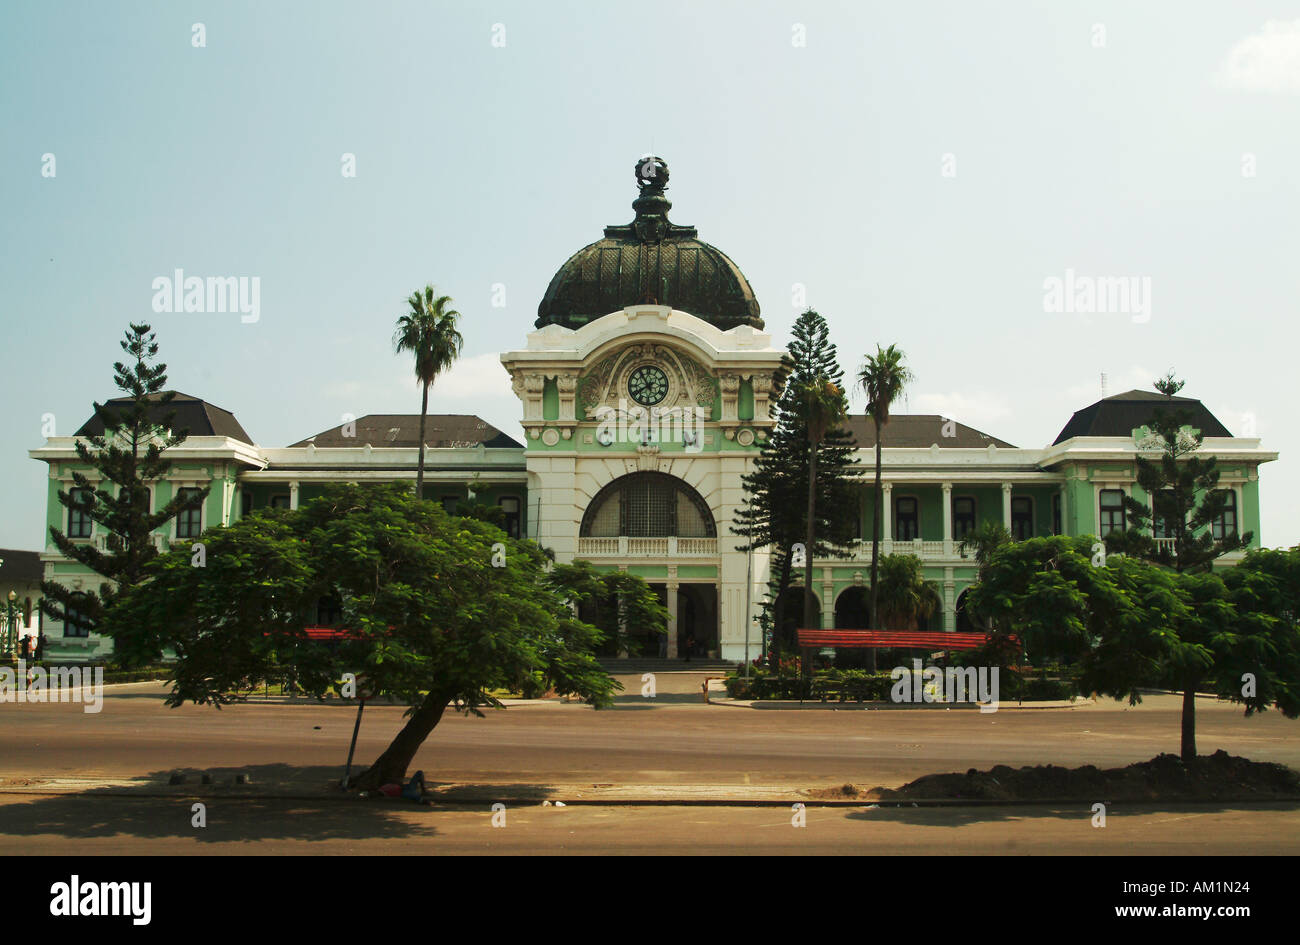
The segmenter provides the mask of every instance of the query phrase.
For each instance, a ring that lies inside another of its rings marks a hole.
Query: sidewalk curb
[[[877,701],[849,702],[810,700],[740,700],[725,697],[711,698],[709,704],[723,706],[757,709],[821,709],[864,711],[869,710],[903,711],[910,710],[941,711],[945,710],[980,711],[980,706],[967,703],[948,705],[937,703],[897,703]],[[1082,699],[1074,702],[1054,701],[1031,704],[999,703],[997,709],[981,713],[991,715],[1005,711],[1072,709],[1096,704],[1096,700]]]
[[[1099,801],[1094,797],[1004,800],[947,798],[904,800],[882,799],[813,799],[792,792],[787,798],[752,798],[718,797],[707,798],[649,797],[590,798],[576,797],[539,798],[485,793],[478,797],[434,797],[430,805],[404,803],[398,798],[364,797],[354,794],[295,794],[291,793],[210,795],[190,791],[178,793],[113,790],[95,792],[94,798],[115,798],[215,802],[285,801],[319,804],[374,804],[395,809],[469,809],[501,803],[516,807],[545,807],[559,799],[566,807],[667,807],[788,808],[798,802],[809,808],[849,808],[872,809],[1080,806],[1088,810]],[[1268,798],[1250,797],[1203,799],[1125,799],[1104,801],[1110,811],[1121,805],[1136,807],[1204,806],[1300,804],[1300,796]],[[24,789],[0,789],[0,796],[57,797],[81,797],[85,792]]]

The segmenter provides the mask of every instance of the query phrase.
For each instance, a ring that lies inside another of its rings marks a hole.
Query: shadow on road
[[[79,793],[53,796],[7,795],[13,802],[0,804],[0,836],[52,835],[69,838],[133,837],[151,839],[179,838],[207,842],[286,840],[319,841],[344,839],[433,838],[438,832],[419,819],[448,805],[482,808],[485,816],[490,815],[490,795],[497,792],[516,801],[534,799],[539,803],[552,793],[548,787],[535,784],[504,785],[444,784],[431,780],[432,807],[400,799],[373,796],[366,798],[336,789],[341,773],[338,766],[296,766],[274,764],[230,769],[205,769],[215,783],[200,784],[201,771],[178,769],[187,776],[185,785],[167,785],[173,770],[150,772],[137,787],[91,788]],[[194,827],[195,803],[205,805],[206,827]],[[250,784],[236,785],[233,779],[238,772],[249,776]],[[296,797],[274,797],[272,792]]]
[[[910,825],[958,828],[975,824],[1054,819],[1074,821],[1090,821],[1094,815],[1092,803],[1105,803],[1106,817],[1121,817],[1129,815],[1166,813],[1180,815],[1203,814],[1219,814],[1231,811],[1300,811],[1300,804],[1294,802],[1224,803],[1192,802],[1111,802],[1099,801],[1073,804],[1010,804],[993,806],[895,807],[881,807],[873,809],[855,809],[846,815],[846,819],[879,822],[883,821]]]

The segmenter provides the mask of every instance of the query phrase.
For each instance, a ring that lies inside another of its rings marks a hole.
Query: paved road
[[[447,714],[414,762],[434,779],[494,783],[582,782],[762,784],[814,787],[847,783],[894,786],[928,773],[1031,764],[1120,766],[1178,750],[1180,699],[1156,695],[1134,709],[1111,701],[1067,710],[1004,710],[988,715],[969,710],[824,710],[782,711],[699,704],[697,680],[690,679],[691,694],[665,695],[662,676],[658,704],[630,695],[614,709],[597,712],[583,705],[550,703],[489,712],[484,719]],[[349,707],[315,704],[164,708],[159,686],[148,685],[114,691],[98,715],[84,714],[77,705],[0,705],[0,778],[55,776],[134,777],[177,769],[248,769],[261,776],[316,781],[341,774],[356,713]],[[1220,748],[1255,759],[1281,762],[1300,769],[1300,724],[1272,712],[1245,720],[1239,708],[1206,700],[1198,705],[1198,748],[1203,755]],[[401,726],[402,708],[371,705],[365,710],[357,753],[358,762],[368,765]]]
[[[1018,807],[886,809],[809,807],[804,828],[792,827],[792,811],[782,808],[531,806],[506,809],[504,827],[493,828],[491,810],[446,810],[406,807],[395,801],[303,805],[281,800],[208,800],[206,828],[194,828],[191,801],[76,796],[36,798],[0,795],[0,854],[89,855],[405,854],[519,853],[717,854],[721,853],[915,855],[992,854],[1035,855],[1078,854],[1250,855],[1295,854],[1300,848],[1300,806],[1276,804],[1247,809],[1117,807],[1108,815],[1105,828],[1092,827],[1092,812],[1086,808]]]
[[[512,805],[504,829],[491,828],[489,811],[406,808],[380,802],[340,800],[315,804],[273,799],[234,799],[196,785],[191,789],[209,805],[207,828],[190,827],[190,799],[166,798],[0,794],[0,852],[118,852],[246,853],[251,852],[727,852],[1033,852],[1300,853],[1300,804],[1220,810],[1192,806],[1113,809],[1106,829],[1092,828],[1090,810],[1031,808],[811,808],[806,829],[791,828],[789,809]],[[546,784],[644,785],[667,794],[708,785],[792,790],[852,784],[896,786],[921,775],[997,764],[1122,765],[1178,749],[1179,698],[1160,695],[1135,708],[1110,702],[1063,710],[1004,710],[987,715],[967,710],[769,710],[699,703],[699,677],[660,675],[657,702],[630,695],[608,712],[559,702],[519,706],[479,719],[448,715],[414,761],[432,780],[510,788],[516,795],[544,797]],[[0,705],[0,788],[24,778],[161,778],[174,769],[250,772],[257,784],[282,783],[311,794],[340,775],[355,714],[351,707],[313,704],[166,709],[157,684],[112,689],[100,714],[84,714],[78,705]],[[1273,713],[1245,720],[1239,709],[1205,700],[1198,706],[1199,746],[1300,767],[1300,724]],[[400,707],[371,706],[365,712],[358,752],[359,763],[372,761],[402,723]]]

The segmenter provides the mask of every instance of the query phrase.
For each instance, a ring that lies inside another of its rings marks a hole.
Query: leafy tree
[[[647,634],[666,634],[668,611],[660,602],[656,593],[640,578],[618,570],[601,571],[588,561],[579,559],[568,565],[556,565],[550,577],[551,583],[574,608],[576,612],[604,634],[605,648],[617,652],[634,652]]]
[[[463,339],[456,326],[460,313],[450,308],[452,300],[449,296],[437,294],[432,285],[427,285],[422,292],[415,292],[407,300],[410,311],[398,319],[394,342],[396,352],[410,351],[414,357],[416,376],[422,387],[422,399],[419,430],[419,454],[416,485],[416,495],[422,498],[425,462],[425,434],[429,389],[438,377],[449,368],[462,351]]]
[[[869,607],[870,618],[873,625],[877,622],[878,574],[879,545],[881,536],[883,432],[889,420],[892,405],[901,395],[906,385],[914,381],[914,375],[903,363],[904,353],[892,344],[883,350],[878,344],[876,355],[867,355],[857,377],[858,384],[867,397],[866,415],[873,420],[875,436],[875,477],[873,497],[872,536],[872,558],[870,582]],[[874,650],[870,650],[869,669],[875,670]]]
[[[54,620],[65,621],[73,609],[78,623],[96,631],[105,609],[119,589],[135,586],[143,580],[147,563],[159,554],[150,534],[185,510],[199,507],[210,491],[206,488],[172,499],[155,512],[149,512],[151,485],[164,478],[173,465],[162,454],[185,440],[188,431],[173,429],[174,411],[166,409],[176,395],[174,391],[162,391],[166,383],[166,364],[154,364],[159,348],[150,325],[132,323],[119,344],[129,360],[114,363],[114,384],[131,399],[121,404],[93,404],[95,416],[103,424],[104,434],[78,437],[74,447],[82,463],[98,471],[98,484],[76,469],[72,474],[75,489],[58,491],[59,503],[107,529],[106,550],[70,539],[61,529],[50,527],[51,540],[66,558],[76,561],[106,579],[97,590],[80,594],[58,582],[42,581],[42,610]]]
[[[1188,429],[1194,415],[1187,409],[1173,407],[1173,398],[1185,384],[1170,373],[1153,384],[1167,398],[1166,405],[1155,408],[1150,427],[1161,443],[1162,455],[1157,464],[1141,456],[1136,457],[1137,483],[1150,499],[1150,504],[1125,495],[1124,507],[1131,526],[1126,532],[1106,537],[1108,550],[1139,556],[1173,568],[1179,572],[1210,570],[1214,560],[1226,553],[1248,546],[1254,534],[1238,535],[1234,530],[1215,540],[1212,527],[1224,512],[1228,497],[1217,489],[1220,476],[1214,457],[1196,457],[1203,444],[1202,433]],[[1172,540],[1172,549],[1156,543],[1151,533],[1154,526]]]
[[[1184,692],[1181,722],[1181,756],[1186,763],[1196,758],[1194,693],[1207,690],[1246,706],[1247,715],[1275,706],[1292,719],[1300,714],[1300,633],[1295,618],[1300,609],[1300,552],[1251,552],[1241,566],[1219,573],[1179,573],[1133,556],[1113,555],[1094,565],[1091,536],[1072,538],[1058,536],[1008,544],[993,552],[980,583],[972,589],[970,607],[994,620],[999,638],[1014,633],[1035,653],[1078,656],[1081,689],[1138,703],[1144,689],[1165,688]]]
[[[313,696],[339,689],[342,672],[364,674],[367,690],[410,703],[407,722],[372,766],[353,781],[364,789],[402,780],[412,758],[448,708],[481,716],[481,707],[501,705],[491,690],[547,690],[582,696],[598,707],[610,704],[616,685],[594,658],[604,632],[577,617],[574,605],[588,586],[578,567],[553,567],[536,542],[510,539],[493,525],[452,515],[395,485],[329,486],[325,495],[295,510],[267,510],[205,533],[208,566],[196,569],[178,549],[151,562],[149,582],[127,591],[107,614],[106,627],[131,661],[148,661],[169,647],[177,657],[169,706],[190,702],[220,705],[237,700],[292,664],[299,687]],[[325,593],[341,600],[346,638],[329,645],[309,641],[303,631]]]
[[[817,377],[843,389],[843,371],[825,319],[811,308],[800,315],[792,330],[793,338],[783,361],[784,387],[773,411],[776,423],[754,463],[753,472],[742,477],[749,501],[738,513],[732,531],[746,540],[737,550],[771,547],[773,577],[764,607],[764,623],[773,626],[773,649],[794,647],[785,614],[795,561],[794,545],[804,545],[804,566],[813,557],[847,556],[846,546],[857,537],[857,516],[844,513],[859,508],[855,483],[858,473],[851,434],[840,424],[829,425],[818,447],[815,499],[816,524],[814,544],[808,545],[807,499],[809,487],[810,449],[803,396]]]
[[[1112,573],[1092,566],[1089,539],[1054,536],[1002,544],[991,553],[978,582],[968,591],[967,608],[971,613],[991,621],[999,637],[1015,636],[1036,661],[1045,660],[1046,655],[1077,656],[1086,651],[1092,638],[1100,634],[1102,623],[1133,619],[1131,602],[1113,587]]]

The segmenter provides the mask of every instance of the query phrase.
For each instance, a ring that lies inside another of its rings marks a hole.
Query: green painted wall
[[[1263,547],[1261,532],[1261,519],[1259,499],[1258,480],[1242,482],[1241,493],[1242,508],[1240,512],[1240,532],[1253,531],[1253,537],[1249,547],[1256,548]]]
[[[743,421],[748,421],[754,419],[754,396],[751,380],[742,380],[739,387],[738,396],[738,418]]]

